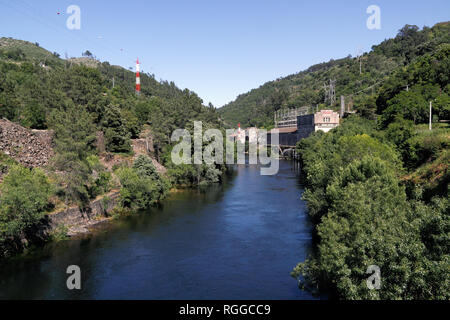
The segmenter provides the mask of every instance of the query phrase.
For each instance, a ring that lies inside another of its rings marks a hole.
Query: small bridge
[[[298,153],[297,155],[295,144],[294,146],[288,145],[276,145],[277,149],[278,147],[278,152],[281,157],[286,158],[294,159],[298,159]],[[270,143],[266,146],[270,147],[272,146]]]

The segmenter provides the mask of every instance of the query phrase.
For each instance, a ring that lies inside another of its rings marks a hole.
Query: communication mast
[[[330,78],[329,83],[330,84],[324,83],[324,92],[325,90],[324,102],[325,104],[328,100],[330,104],[330,105],[334,105],[336,101],[336,97],[335,90],[336,81],[335,79],[331,80]]]
[[[139,60],[137,57],[136,66],[136,94],[139,95],[140,95],[141,88],[140,81],[140,69]]]

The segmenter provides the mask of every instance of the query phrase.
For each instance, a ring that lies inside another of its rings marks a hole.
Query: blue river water
[[[110,223],[94,233],[81,239],[51,243],[28,254],[10,261],[0,267],[0,299],[315,299],[310,293],[299,290],[295,279],[289,275],[293,268],[299,261],[304,261],[311,249],[311,226],[306,211],[306,204],[301,199],[302,189],[298,175],[291,162],[281,161],[279,174],[272,176],[261,176],[259,166],[242,165],[236,166],[233,175],[222,184],[198,189],[175,192],[157,208]],[[67,277],[66,270],[69,265],[78,265],[81,270],[82,290],[68,290],[66,284]]]

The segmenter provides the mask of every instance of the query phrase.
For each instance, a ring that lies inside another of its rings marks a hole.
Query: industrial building
[[[338,113],[331,110],[321,110],[313,114],[305,114],[299,115],[295,112],[291,112],[291,117],[296,119],[289,119],[288,117],[284,117],[282,122],[280,123],[276,121],[276,127],[269,132],[268,143],[271,141],[270,136],[277,130],[279,134],[279,146],[290,147],[295,146],[298,141],[309,136],[313,132],[320,130],[327,132],[339,125],[340,118]],[[295,124],[295,126],[285,126],[286,123]],[[281,123],[281,127],[277,125]]]

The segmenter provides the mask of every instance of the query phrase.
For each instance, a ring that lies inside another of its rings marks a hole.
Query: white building
[[[320,111],[315,113],[314,118],[314,130],[316,131],[321,130],[325,132],[327,132],[336,127],[339,125],[339,113],[335,112],[331,110],[322,110]]]

